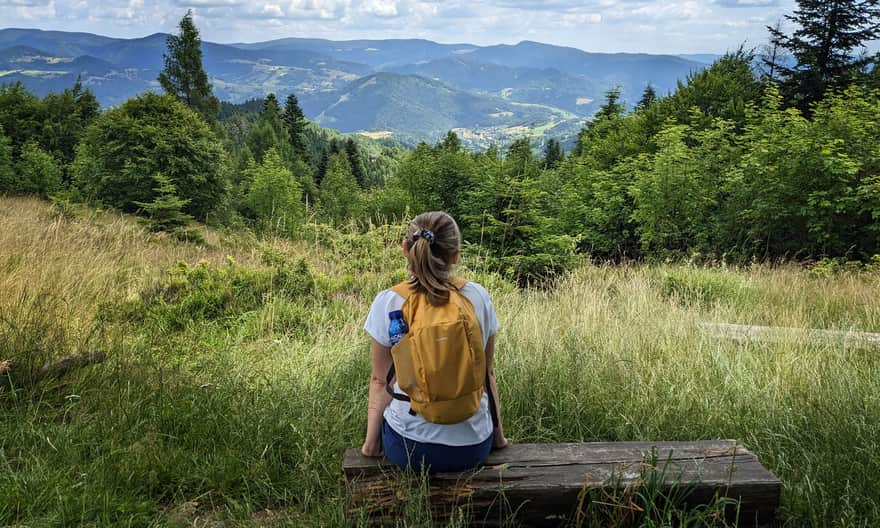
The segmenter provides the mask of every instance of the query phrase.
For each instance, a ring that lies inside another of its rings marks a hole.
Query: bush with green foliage
[[[86,198],[99,200],[125,211],[134,212],[140,209],[136,202],[149,203],[156,197],[154,174],[162,174],[174,184],[180,197],[189,200],[182,211],[202,221],[220,203],[226,190],[224,174],[225,153],[215,134],[200,116],[172,97],[153,94],[149,92],[130,100],[100,116],[86,131],[79,147],[73,169],[75,182]]]
[[[14,179],[14,184],[11,192],[26,194],[36,194],[45,198],[50,194],[61,189],[62,183],[62,170],[58,163],[51,154],[44,151],[35,140],[31,140],[23,146],[20,159],[17,165],[17,175]]]
[[[302,187],[289,169],[285,165],[279,153],[272,147],[265,153],[262,163],[257,164],[253,159],[244,173],[249,182],[247,202],[250,209],[256,216],[260,226],[272,232],[282,234],[292,234],[304,220],[305,208],[302,199]]]
[[[539,186],[539,165],[532,152],[529,139],[520,139],[512,144],[505,159],[494,162],[494,170],[490,170],[467,195],[466,202],[469,212],[461,215],[460,222],[465,226],[466,240],[477,241],[488,251],[488,263],[496,270],[521,284],[538,283],[570,268],[574,263],[575,239],[567,233],[552,231],[552,224],[542,211],[544,192]]]
[[[38,142],[41,148],[53,156],[65,172],[75,156],[75,149],[86,127],[99,115],[99,105],[94,95],[77,81],[74,86],[59,93],[50,93],[42,99],[30,93],[20,82],[0,86],[0,125],[11,140],[15,157],[19,157],[26,143],[33,141]]]
[[[343,151],[330,157],[326,174],[321,182],[320,189],[321,207],[324,218],[331,223],[342,224],[353,218],[357,217],[361,210],[360,197],[360,187],[354,177],[348,158]]]
[[[28,141],[39,137],[45,122],[42,102],[37,96],[29,92],[20,81],[7,85],[0,85],[0,126],[11,140],[14,155],[18,156],[22,148]]]
[[[235,325],[238,317],[261,308],[271,297],[279,297],[306,305],[317,291],[314,277],[304,260],[292,262],[267,252],[263,257],[264,267],[256,268],[240,266],[230,258],[225,266],[212,266],[203,261],[193,266],[181,261],[166,274],[164,278],[143,291],[139,300],[131,303],[124,310],[129,319],[182,329],[190,325],[205,321],[214,321],[226,325]]]
[[[0,126],[0,193],[9,193],[14,192],[15,178],[12,147],[10,138],[4,134],[2,126]]]

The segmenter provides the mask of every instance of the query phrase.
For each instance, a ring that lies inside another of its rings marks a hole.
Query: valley
[[[319,39],[291,38],[264,42],[224,44],[205,42],[203,46],[204,63],[216,95],[223,101],[239,103],[275,92],[280,98],[295,92],[308,119],[344,133],[382,133],[382,137],[410,146],[420,141],[437,142],[449,129],[458,131],[469,148],[484,148],[491,144],[507,144],[518,137],[530,136],[540,145],[550,136],[570,145],[585,121],[595,112],[609,88],[620,87],[624,101],[633,106],[649,83],[661,94],[673,91],[678,81],[707,66],[708,56],[682,57],[667,55],[589,53],[581,50],[526,41],[513,45],[479,46],[467,44],[443,44],[419,39],[334,41]],[[117,106],[133,95],[149,90],[159,91],[156,78],[162,66],[166,35],[159,33],[136,39],[119,39],[90,34],[24,29],[4,29],[0,31],[0,83],[22,82],[28,90],[41,95],[71,87],[78,79],[95,94],[102,106]]]

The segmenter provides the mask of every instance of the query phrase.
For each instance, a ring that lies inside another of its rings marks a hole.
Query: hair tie
[[[422,229],[413,234],[412,238],[415,243],[419,238],[423,238],[427,241],[429,245],[433,245],[435,240],[434,233],[427,229]]]

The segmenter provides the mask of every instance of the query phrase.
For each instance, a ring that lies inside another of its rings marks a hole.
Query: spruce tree
[[[269,93],[264,100],[262,109],[261,110],[261,118],[266,119],[270,119],[274,122],[275,121],[281,122],[281,110],[277,98],[274,93]]]
[[[441,150],[452,152],[458,152],[462,147],[461,141],[457,134],[453,131],[449,130],[444,138],[441,142],[437,144],[437,148]]]
[[[250,129],[245,138],[245,142],[257,162],[262,163],[266,152],[271,148],[275,148],[284,160],[289,163],[293,157],[292,148],[290,144],[287,131],[283,122],[280,106],[275,95],[271,93],[265,97],[257,122]]]
[[[359,186],[363,189],[366,185],[366,179],[359,152],[357,145],[353,139],[349,138],[345,142],[345,151],[351,166],[351,170]]]
[[[295,94],[291,94],[287,97],[284,111],[282,115],[282,121],[288,133],[294,156],[305,162],[310,163],[306,148],[304,136],[306,120],[297,98]]]
[[[168,51],[164,56],[164,67],[158,78],[163,89],[203,116],[210,123],[215,122],[219,112],[219,100],[214,96],[202,63],[201,39],[192,19],[192,12],[188,11],[179,24],[179,35],[168,35],[167,42]]]
[[[192,217],[184,213],[183,209],[189,201],[178,196],[176,187],[168,177],[160,173],[155,173],[152,177],[157,186],[153,189],[155,196],[151,202],[134,201],[135,205],[139,206],[148,217],[147,226],[152,231],[158,232],[162,231],[171,232],[185,226],[191,221]]]
[[[639,102],[635,107],[640,110],[644,110],[651,106],[657,99],[656,91],[652,84],[649,83],[646,87]]]
[[[781,91],[786,100],[804,111],[809,112],[811,106],[820,100],[828,90],[838,90],[864,78],[870,58],[855,54],[863,50],[863,44],[880,36],[880,0],[798,0],[798,6],[793,15],[785,15],[786,19],[797,24],[799,28],[789,37],[777,27],[768,27],[771,37],[771,46],[778,47],[790,53],[796,61],[796,66],[765,62],[766,66],[779,73]]]
[[[778,81],[778,77],[781,63],[784,58],[780,40],[771,38],[770,42],[762,46],[762,49],[760,57],[762,65],[761,72],[761,79],[767,81]],[[771,34],[782,34],[782,23],[779,19],[770,30]]]
[[[626,106],[621,100],[621,89],[619,86],[609,89],[605,94],[605,101],[596,113],[594,117],[593,122],[599,121],[605,119],[614,119],[622,116],[626,111]]]
[[[577,142],[573,151],[574,155],[579,157],[583,154],[587,145],[588,144],[605,133],[602,129],[616,130],[616,121],[624,115],[626,111],[626,105],[621,100],[621,88],[619,86],[609,89],[605,94],[605,101],[600,107],[589,122],[580,130]]]
[[[317,168],[315,173],[314,182],[316,186],[320,187],[325,176],[327,171],[329,160],[330,155],[327,149],[323,149],[320,158]]]
[[[548,140],[548,141],[545,147],[544,154],[544,160],[543,164],[545,169],[553,169],[557,168],[564,158],[560,143],[556,139],[552,138]]]

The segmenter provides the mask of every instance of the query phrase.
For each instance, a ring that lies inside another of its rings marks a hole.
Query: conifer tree
[[[608,124],[614,122],[625,114],[626,110],[626,106],[621,100],[621,89],[619,86],[609,89],[605,94],[605,101],[596,112],[593,117],[579,133],[578,138],[573,154],[576,156],[580,156],[584,153],[586,145],[599,136],[604,134],[603,129],[613,129],[617,128]]]
[[[292,149],[288,137],[288,133],[283,122],[280,106],[275,95],[271,92],[265,98],[257,121],[248,132],[245,142],[257,162],[262,162],[267,151],[272,148],[276,149],[281,156],[286,162],[290,162],[293,156]]]
[[[327,149],[322,149],[321,156],[315,173],[314,182],[316,186],[320,187],[323,180],[326,174],[329,161],[329,154]]]
[[[543,165],[545,169],[553,169],[557,168],[564,158],[560,143],[556,139],[552,138],[548,140],[548,141],[545,147]]]
[[[626,106],[621,100],[621,89],[619,86],[609,89],[605,94],[605,101],[596,113],[594,117],[593,122],[605,119],[613,119],[622,116],[626,110]]]
[[[445,151],[454,152],[458,152],[462,148],[461,141],[457,134],[453,131],[449,130],[443,140],[439,144],[438,142],[437,148]]]
[[[880,37],[880,0],[798,0],[798,6],[793,15],[785,15],[786,19],[797,24],[797,28],[791,36],[785,34],[777,27],[768,27],[771,37],[771,45],[785,50],[793,56],[797,64],[792,67],[781,64],[766,65],[779,72],[781,93],[786,100],[806,112],[825,95],[826,91],[841,89],[864,77],[871,58],[855,55],[863,49],[865,43]]]
[[[219,112],[219,100],[214,96],[202,63],[201,39],[192,19],[192,12],[188,11],[179,24],[179,35],[168,35],[167,42],[168,51],[164,56],[164,68],[157,79],[165,91],[183,102],[201,115],[210,123],[215,122]]]
[[[762,79],[766,81],[778,81],[778,76],[780,69],[780,65],[783,58],[783,52],[780,39],[770,39],[772,40],[763,46],[760,57],[762,65],[761,74]],[[779,19],[773,27],[769,29],[772,34],[783,34],[782,29],[782,23]]]
[[[273,93],[269,93],[264,100],[262,109],[261,110],[261,117],[265,119],[270,119],[273,121],[281,122],[281,110],[276,95]]]
[[[357,145],[352,138],[348,138],[345,142],[345,151],[351,166],[352,173],[359,186],[362,188],[366,187],[365,175]]]
[[[310,163],[305,143],[304,135],[306,119],[295,94],[291,94],[287,97],[282,119],[283,123],[288,133],[291,146],[295,157],[305,162]]]
[[[646,87],[639,102],[635,107],[640,110],[644,110],[651,106],[655,102],[657,98],[656,90],[650,82]]]
[[[156,197],[150,202],[143,202],[135,201],[134,203],[142,209],[149,219],[148,224],[150,231],[157,231],[173,232],[179,228],[186,226],[193,218],[184,213],[183,209],[189,201],[178,196],[176,187],[168,177],[160,173],[155,173],[153,179],[157,186],[153,189]]]
[[[503,162],[490,163],[490,172],[469,195],[468,200],[479,214],[469,214],[462,217],[471,232],[481,233],[482,242],[492,251],[490,261],[499,271],[523,284],[543,279],[568,266],[574,249],[574,241],[567,236],[548,232],[546,228],[548,223],[541,206],[545,194],[539,187],[540,166],[538,161],[533,158],[529,138],[520,138],[512,143]]]

